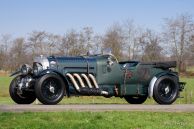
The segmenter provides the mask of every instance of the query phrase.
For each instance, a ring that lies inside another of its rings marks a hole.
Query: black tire
[[[36,98],[35,93],[31,91],[23,91],[23,93],[19,95],[17,92],[17,82],[21,77],[22,76],[18,76],[16,77],[12,80],[9,88],[9,92],[12,99],[15,103],[20,104],[30,104],[34,102]]]
[[[65,86],[64,82],[61,78],[60,76],[53,74],[47,74],[43,76],[38,79],[35,86],[35,93],[39,101],[44,104],[49,105],[53,105],[58,103],[63,99],[65,92]]]
[[[176,78],[171,76],[163,76],[159,78],[156,82],[154,86],[153,93],[153,97],[155,101],[159,104],[171,104],[176,100],[179,93],[179,91],[178,82]]]
[[[131,104],[141,104],[145,102],[147,98],[147,96],[137,96],[139,97],[131,96],[126,96],[124,97],[127,102]]]

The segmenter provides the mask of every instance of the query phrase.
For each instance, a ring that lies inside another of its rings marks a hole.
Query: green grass
[[[9,96],[8,88],[10,83],[12,79],[11,77],[4,76],[0,76],[0,97],[5,97]]]
[[[116,128],[121,129],[194,129],[194,113],[184,113],[178,112],[174,113],[156,112],[114,112],[116,111],[110,112],[77,112],[69,111],[67,112],[38,112],[10,113],[0,112],[0,129],[42,129],[46,128],[57,129],[104,129],[102,128],[112,129]],[[59,104],[85,104],[89,103],[93,104],[106,103],[125,103],[127,102],[123,99],[115,97],[110,98],[98,97],[92,97],[82,96],[76,97],[64,98]],[[194,89],[194,78],[181,77],[181,81],[187,82],[185,89],[181,94],[184,98],[180,99],[177,99],[176,103],[193,103],[194,101],[193,95]],[[14,103],[9,96],[8,91],[9,84],[12,78],[6,77],[0,77],[0,104],[12,104]],[[144,104],[155,104],[154,99],[148,99]]]
[[[185,88],[181,94],[182,98],[183,97],[185,98],[180,99],[179,98],[177,102],[182,103],[190,103],[190,104],[194,102],[194,77],[189,78],[183,77],[182,76],[180,80],[182,81],[187,83],[186,84]]]
[[[187,67],[187,71],[194,72],[194,66],[189,66],[191,67]]]
[[[106,103],[106,104],[111,103],[119,104],[120,103],[125,103],[127,102],[123,99],[116,97],[109,98],[99,97],[90,96],[92,97],[83,96],[79,96],[81,97],[76,97],[64,98],[61,102],[60,104],[84,104],[89,103],[93,104]],[[185,88],[181,95],[181,96],[185,98],[181,98],[180,98],[176,100],[176,103],[180,104],[185,103],[194,103],[194,77],[192,78],[181,77],[181,81],[183,81],[187,83]],[[13,78],[7,77],[1,77],[0,75],[0,104],[12,104],[14,103],[9,96],[9,93],[8,88],[10,83],[12,79]],[[146,99],[148,100],[144,103],[147,104],[155,104],[155,101],[152,99]]]
[[[182,128],[189,129],[194,129],[194,113],[174,113],[152,112],[73,112],[69,112],[47,112],[43,113],[41,112],[33,113],[29,112],[23,113],[0,113],[0,129],[49,129],[47,128],[54,129],[106,129],[161,129],[184,129]]]

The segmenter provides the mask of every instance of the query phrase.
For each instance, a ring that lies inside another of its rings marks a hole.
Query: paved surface
[[[97,104],[89,104],[85,105],[0,105],[0,112],[51,112],[70,111],[145,111],[162,112],[194,112],[194,105],[190,104],[180,105],[137,105],[119,104]]]

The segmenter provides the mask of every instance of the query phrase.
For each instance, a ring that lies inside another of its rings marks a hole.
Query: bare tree
[[[145,34],[146,36],[144,38],[144,44],[143,42],[144,48],[142,58],[143,61],[161,61],[163,56],[162,51],[163,50],[161,46],[160,45],[160,36],[159,38],[158,34],[155,33],[151,30],[146,30]]]
[[[68,55],[69,52],[68,52],[70,48],[69,44],[67,42],[67,38],[65,34],[62,38],[61,36],[61,44],[60,42],[57,46],[58,52],[59,50],[59,55]]]
[[[145,33],[143,29],[134,24],[133,20],[127,20],[124,25],[123,27],[124,29],[125,34],[124,32],[125,41],[126,45],[125,43],[125,48],[127,49],[128,55],[128,59],[133,60],[140,60],[142,55],[143,51],[144,48],[142,48],[146,45],[143,44],[145,36]]]
[[[45,41],[47,34],[45,31],[33,31],[33,32],[29,34],[28,41],[28,45],[32,53],[32,57],[39,55],[44,55],[45,53],[45,49],[44,47]]]
[[[83,54],[83,49],[84,47],[82,43],[80,43],[80,39],[79,38],[80,34],[76,32],[76,31],[72,29],[73,30],[68,31],[63,37],[62,40],[62,44],[61,42],[59,50],[61,54],[66,55],[74,56],[75,55],[79,55]]]
[[[95,35],[93,38],[93,43],[94,43],[92,47],[92,48],[94,52],[94,53],[99,54],[103,53],[102,52],[103,41],[103,37],[99,35]]]
[[[122,54],[123,50],[122,52],[124,45],[124,40],[122,27],[118,24],[115,24],[109,28],[104,37],[103,42],[103,49],[107,49],[107,48],[111,49],[113,54],[119,59],[122,59],[122,56],[123,52]]]
[[[62,46],[59,46],[62,42],[62,39],[60,35],[51,34],[47,34],[47,40],[46,44],[48,44],[44,47],[47,47],[47,55],[50,55],[57,54],[57,49],[56,49],[58,45],[59,47],[59,48]]]
[[[4,50],[7,54],[9,47],[10,45],[11,47],[11,35],[9,34],[3,34],[5,35],[1,35],[1,42],[0,40],[1,43],[0,44],[3,45]]]
[[[93,32],[94,34],[92,27],[84,27],[83,30],[83,35],[85,39],[85,45],[86,51],[90,51],[92,49],[93,41]]]
[[[39,55],[68,55],[72,56],[85,54],[90,51],[97,53],[101,53],[105,49],[111,49],[112,53],[120,60],[126,59],[129,60],[157,61],[170,58],[175,58],[177,61],[179,71],[184,71],[185,62],[191,60],[193,61],[194,53],[194,22],[191,16],[187,14],[183,14],[178,16],[174,18],[166,19],[163,29],[163,36],[159,36],[162,35],[151,30],[147,30],[138,26],[134,24],[133,20],[128,20],[123,24],[114,24],[108,28],[104,35],[96,35],[91,27],[85,27],[78,31],[73,29],[65,32],[64,36],[58,35],[52,33],[48,33],[44,31],[32,31],[27,37],[23,38],[17,38],[13,41],[9,35],[5,35],[1,36],[0,41],[0,69],[12,69],[18,66],[22,63],[31,62],[33,57]]]
[[[80,54],[85,54],[90,50],[90,46],[89,48],[88,43],[91,44],[89,43],[91,42],[87,41],[87,37],[86,37],[84,32],[82,30],[78,35],[78,43],[80,47]]]
[[[131,60],[129,59],[134,59],[135,51],[137,42],[135,42],[136,33],[135,26],[133,20],[127,20],[125,23],[123,29],[124,27],[125,37],[124,35],[125,39],[126,47],[124,48],[128,49],[125,51],[128,51],[128,59]]]
[[[11,66],[9,66],[11,70],[13,70],[17,68],[21,65],[25,63],[27,63],[31,60],[29,60],[27,54],[26,50],[27,52],[27,47],[25,43],[25,39],[23,38],[18,38],[13,41],[13,46],[11,48],[9,56],[10,61],[9,64]]]
[[[0,44],[0,69],[8,69],[8,60],[7,60],[9,52],[9,46],[11,46],[11,41],[12,43],[11,39],[11,35],[9,34],[4,34],[6,35],[1,35]]]
[[[4,68],[4,66],[6,54],[4,50],[4,47],[1,43],[0,48],[0,70]]]
[[[185,61],[187,58],[187,53],[191,44],[191,43],[190,39],[193,33],[194,29],[194,23],[191,16],[187,14],[183,14],[176,17],[177,18],[166,19],[165,24],[165,29],[166,27],[164,34],[164,38],[169,45],[170,48],[171,46],[172,55],[175,56],[176,59],[178,63],[178,70],[181,71],[185,71],[186,69],[186,68],[182,66],[185,66]]]

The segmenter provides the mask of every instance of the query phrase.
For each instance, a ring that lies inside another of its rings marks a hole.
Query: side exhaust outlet
[[[80,89],[76,81],[73,76],[69,73],[65,74],[69,77],[77,91],[81,92],[80,91]]]
[[[92,86],[89,79],[88,78],[85,74],[81,74],[81,75],[85,80],[86,81],[89,88],[92,88]]]
[[[99,88],[99,87],[94,76],[91,74],[89,74],[89,76],[93,82],[93,83],[95,87],[95,88]]]
[[[81,74],[81,75],[85,80],[88,86],[88,87],[85,86],[83,81],[79,74],[75,73],[73,75],[69,73],[67,73],[66,76],[69,77],[69,78],[71,81],[74,87],[80,94],[85,95],[92,96],[90,95],[95,96],[107,96],[109,95],[108,92],[103,89],[99,88],[99,87],[96,81],[94,76],[91,74],[89,74],[90,79],[84,74]],[[90,81],[91,78],[91,81],[93,81],[94,87],[92,87],[92,85]],[[81,87],[79,86],[80,84],[81,86]]]
[[[78,74],[74,73],[76,74],[73,74],[78,80],[81,86],[81,87],[85,87],[85,86],[81,78]]]

